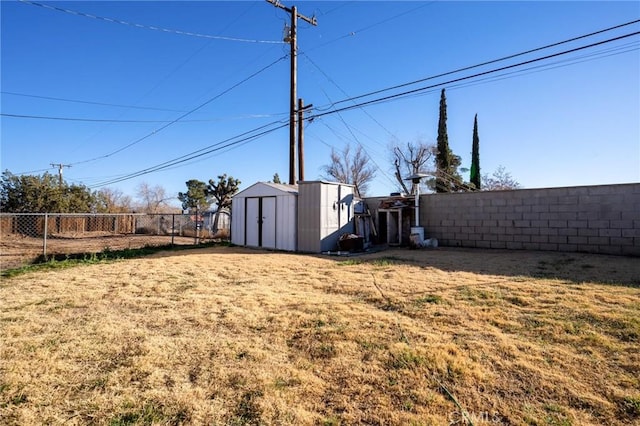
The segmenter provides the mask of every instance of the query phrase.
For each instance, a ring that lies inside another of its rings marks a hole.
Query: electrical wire
[[[306,53],[303,53],[304,58],[310,62],[324,77],[346,96],[349,97],[350,95],[344,90],[330,77],[318,66],[316,62],[311,59]],[[361,110],[373,121],[390,136],[393,138],[397,138],[398,137],[391,132],[367,111],[362,108]],[[331,103],[331,101],[325,92],[325,94]]]
[[[572,58],[564,59],[546,64],[537,65],[522,69],[515,70],[494,76],[490,76],[469,81],[448,85],[446,90],[451,91],[458,89],[495,82],[512,78],[546,71],[565,67],[585,62],[636,51],[640,49],[640,41],[638,42],[632,42],[616,47],[606,49],[601,51]],[[433,93],[438,89],[434,89],[421,92],[411,95],[407,95],[406,98],[418,97]]]
[[[383,24],[391,21],[420,9],[436,2],[438,0],[434,0],[429,2],[408,10],[384,19],[383,20],[369,25],[357,30],[348,33],[326,42],[322,44],[311,47],[308,51],[314,50],[318,48],[324,47],[328,45],[344,39],[358,35],[366,31],[376,27]]]
[[[473,190],[476,189],[464,183],[459,182],[455,177],[441,170],[439,178],[450,184],[458,185],[468,190]],[[324,76],[344,93],[346,94],[335,82],[322,71],[319,67],[309,56],[305,54],[306,59],[320,71]],[[341,110],[338,110],[337,113],[341,120],[347,128],[356,142],[364,149],[361,143],[355,135],[342,117],[340,113]],[[548,65],[540,65],[532,68],[548,67]],[[310,116],[309,119],[320,117],[322,115],[316,115],[314,116]],[[591,55],[584,55],[589,57],[594,56],[601,53],[599,52]],[[375,166],[382,172],[382,169],[374,162]],[[365,153],[373,160],[372,158],[365,149]],[[609,49],[612,50],[621,49],[625,47]],[[330,101],[331,101],[329,97],[323,89],[323,91]],[[577,39],[584,38],[584,36],[579,37],[573,39]],[[371,118],[374,118],[368,113],[366,114]],[[325,126],[329,127],[326,123],[322,122]],[[511,74],[515,73],[520,71],[513,71]],[[617,28],[621,26],[616,26],[611,28]],[[558,44],[549,45],[549,46],[554,46]],[[564,62],[574,60],[565,60]],[[332,103],[332,105],[336,105],[336,103]],[[374,121],[379,124],[376,119]],[[591,33],[596,34],[601,32]],[[576,58],[581,60],[582,58]],[[506,76],[501,78],[507,78]],[[382,126],[385,131],[386,129]],[[384,175],[388,178],[386,174]],[[334,130],[330,128],[330,130]],[[362,109],[362,107],[359,108]]]
[[[189,62],[213,43],[214,39],[209,39],[208,41],[193,52],[177,66],[167,74],[144,94],[139,98],[138,102],[143,100],[175,74]],[[228,21],[226,26],[220,30],[219,34],[224,33],[229,28],[250,10],[255,6],[253,4],[234,19]],[[108,126],[103,126],[94,134],[80,143],[76,148],[70,150],[70,153],[76,152],[76,150],[83,146],[101,133]],[[268,53],[269,53],[273,45],[270,49],[266,51],[258,57],[254,58],[251,64],[255,63]],[[118,117],[119,118],[124,117],[124,112]],[[176,111],[180,113],[185,111]],[[236,72],[239,73],[240,69]]]
[[[178,165],[189,161],[227,148],[240,146],[278,130],[288,126],[288,123],[284,123],[275,128],[269,129],[253,135],[245,137],[236,141],[228,142],[243,135],[236,136],[182,156],[139,171],[122,176],[118,178],[100,182],[90,187],[101,187],[127,180]],[[244,135],[251,133],[261,128],[278,123],[279,122],[273,122],[266,125],[242,134]]]
[[[601,34],[635,24],[640,22],[640,20],[634,20],[593,32],[554,43],[507,56],[473,65],[460,68],[454,70],[405,83],[370,92],[354,97],[338,101],[334,104],[330,105],[327,109],[339,104],[371,96],[388,91],[405,87],[446,76],[493,64],[525,55],[555,47],[575,41]]]
[[[368,151],[364,145],[354,133],[351,128],[348,124],[344,119],[340,113],[337,114],[340,120],[350,134],[352,139],[355,141],[358,146],[362,149],[378,171],[380,173],[391,182],[393,183],[393,179],[380,167],[373,157]],[[332,130],[324,120],[323,119],[323,124]],[[325,95],[330,100],[328,94],[323,90],[322,90]]]
[[[622,54],[640,50],[640,42],[632,42],[620,47],[615,47],[591,54],[582,56],[575,58],[566,59],[548,64],[537,65],[520,70],[516,70],[495,76],[491,76],[472,81],[452,85],[447,87],[447,90],[453,90],[483,84],[490,83],[521,76],[528,75],[560,68]]]
[[[0,93],[6,95],[18,96],[25,97],[49,100],[67,102],[86,104],[104,106],[109,106],[114,107],[131,109],[152,110],[158,111],[181,112],[185,112],[180,110],[160,108],[129,105],[118,104],[99,102],[82,100],[62,98],[28,94],[5,91],[1,91]]]
[[[68,121],[91,122],[116,123],[174,123],[176,120],[133,120],[111,119],[82,118],[47,116],[27,115],[7,113],[0,113],[0,116],[15,118],[30,119],[51,120]],[[180,120],[180,123],[209,122],[217,122],[227,120],[231,120],[251,118],[265,118],[283,115],[287,115],[290,113],[279,113],[277,114],[254,114],[250,115],[225,118],[204,119],[194,120]]]
[[[287,57],[283,56],[275,61],[250,75],[239,82],[226,89],[198,106],[185,113],[161,127],[142,137],[137,139],[126,145],[116,150],[104,155],[85,160],[72,163],[70,164],[74,165],[87,163],[110,157],[147,139],[152,136],[153,136],[186,117],[214,101],[244,83],[278,63]]]
[[[45,116],[27,115],[7,113],[0,113],[0,116],[15,118],[30,119],[50,120],[69,121],[92,122],[115,123],[170,123],[173,121],[145,120],[125,120],[111,119],[81,118],[63,117]],[[191,120],[194,121],[208,121],[206,120]],[[186,120],[181,122],[187,122]]]
[[[20,172],[16,173],[12,173],[13,175],[18,176],[27,174],[31,174],[45,172],[55,167],[50,167],[48,168],[35,170]]]
[[[640,32],[634,32],[602,41],[597,42],[571,49],[537,58],[470,75],[453,79],[439,83],[410,90],[358,103],[353,105],[331,110],[317,114],[309,116],[309,119],[314,119],[326,115],[362,107],[363,106],[377,104],[404,97],[438,87],[446,86],[450,84],[468,80],[502,71],[519,67],[544,60],[560,56],[615,41],[634,36],[640,34]],[[335,105],[371,95],[371,93],[340,101],[333,104]],[[374,93],[390,90],[390,89],[384,89]]]
[[[282,44],[283,41],[262,40],[238,38],[223,36],[217,36],[172,29],[135,23],[130,22],[108,17],[104,17],[74,10],[67,9],[59,7],[27,0],[18,0],[22,3],[69,14],[119,24],[136,28],[144,29],[187,36],[210,39],[216,40],[263,44]]]
[[[489,77],[471,82],[458,84],[447,87],[449,90],[508,79],[520,75],[525,75],[568,66],[596,59],[608,57],[639,50],[639,42],[632,42],[625,45],[604,50],[575,58],[567,59],[549,64],[538,65],[522,70],[513,71],[493,77]],[[173,120],[128,120],[87,118],[59,117],[0,113],[0,116],[16,118],[94,122],[121,123],[171,123]],[[252,114],[244,116],[205,119],[197,120],[181,120],[182,123],[207,122],[253,118],[265,118],[288,115],[288,112],[266,114]],[[135,106],[130,106],[83,101],[77,101],[40,96],[19,94],[10,92],[0,92],[6,94],[65,101],[135,108]],[[346,96],[350,96],[314,62],[308,55],[304,54],[306,59]],[[363,108],[359,108],[392,138],[397,137],[368,112]],[[138,107],[142,109],[151,109],[167,111],[178,111],[174,110],[155,108]],[[432,90],[424,93],[432,93]],[[376,142],[372,137],[372,141]]]

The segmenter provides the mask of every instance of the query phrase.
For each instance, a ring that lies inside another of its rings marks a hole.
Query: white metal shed
[[[231,240],[233,244],[245,246],[292,251],[297,251],[297,204],[298,188],[294,185],[277,184],[264,182],[258,182],[233,196],[232,201],[232,215]]]
[[[324,252],[338,249],[338,241],[341,235],[354,233],[355,186],[336,182],[316,181],[301,181],[297,183],[299,188],[298,205],[298,250],[305,252]]]

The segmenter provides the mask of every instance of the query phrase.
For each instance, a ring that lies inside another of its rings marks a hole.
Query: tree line
[[[168,195],[166,190],[160,185],[153,185],[143,182],[136,187],[135,199],[119,190],[111,188],[103,188],[99,190],[92,190],[83,184],[72,184],[49,173],[38,175],[16,175],[5,169],[0,182],[0,211],[10,213],[172,213],[183,211],[169,203],[177,197]],[[183,210],[204,212],[215,204],[218,210],[231,207],[231,197],[239,190],[240,180],[224,174],[218,176],[218,180],[209,179],[209,184],[193,179],[186,182],[187,191],[178,193],[177,199],[181,201]]]
[[[136,198],[126,195],[117,189],[105,188],[95,191],[82,184],[71,184],[49,173],[41,175],[16,175],[5,169],[0,182],[0,211],[14,213],[123,213],[132,212],[155,213],[165,213],[177,210],[168,202],[175,197],[170,197],[162,186],[142,183],[136,188]]]

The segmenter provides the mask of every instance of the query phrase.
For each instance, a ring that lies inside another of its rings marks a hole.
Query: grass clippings
[[[638,259],[595,255],[446,249],[430,250],[393,250],[349,259],[267,252],[231,247],[212,247],[199,250],[157,253],[148,257],[80,265],[70,268],[26,272],[0,281],[0,423],[11,425],[48,424],[104,424],[337,425],[341,424],[428,425],[454,424],[553,425],[626,425],[640,422],[640,288]]]

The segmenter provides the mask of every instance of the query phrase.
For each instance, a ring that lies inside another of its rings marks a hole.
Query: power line
[[[47,4],[40,3],[27,0],[18,0],[22,3],[40,7],[56,11],[83,17],[119,24],[136,28],[144,29],[187,36],[210,39],[228,41],[251,43],[274,44],[282,44],[282,41],[261,40],[240,38],[223,36],[217,36],[172,29],[135,23],[112,18],[89,14],[84,12],[58,7]]]
[[[286,58],[286,56],[283,56],[270,64],[257,71],[213,97],[198,106],[183,114],[179,117],[175,119],[146,135],[116,150],[104,155],[90,159],[72,163],[73,165],[86,163],[110,157],[145,140],[161,131],[178,122],[184,118],[202,108],[217,99],[244,83],[254,77]]]
[[[57,101],[77,103],[94,105],[133,109],[150,110],[160,111],[179,112],[184,112],[184,111],[172,109],[139,106],[118,104],[91,101],[72,99],[53,97],[36,95],[20,93],[5,91],[1,91],[0,94],[33,98]]]
[[[446,87],[450,90],[484,84],[526,75],[552,70],[603,58],[631,52],[639,50],[640,42],[632,42],[620,47],[616,47],[575,58],[569,58],[547,64],[543,64],[530,67],[520,70],[516,70],[495,76],[491,76],[470,82],[456,84]]]
[[[635,32],[583,46],[533,59],[502,67],[466,76],[427,86],[425,86],[391,95],[386,96],[344,107],[309,116],[308,119],[312,119],[335,113],[362,107],[363,106],[377,104],[414,94],[438,87],[471,79],[522,66],[571,53],[615,41],[634,36],[640,34],[640,32]],[[379,93],[393,89],[394,88],[388,88],[336,102],[330,105],[335,105],[368,96],[372,94]]]
[[[27,115],[7,113],[0,113],[0,116],[15,118],[28,119],[53,120],[64,121],[94,122],[111,123],[173,123],[177,120],[134,120],[112,119],[82,118],[49,116]],[[281,113],[277,114],[258,114],[226,118],[227,119],[263,118],[271,117],[285,114],[287,113]],[[181,123],[208,122],[223,121],[223,118],[216,118],[214,119],[186,120],[180,120]]]
[[[593,32],[554,43],[507,56],[454,70],[405,83],[374,91],[370,92],[354,97],[342,100],[330,105],[329,108],[339,104],[378,94],[384,92],[416,84],[465,71],[500,62],[543,50],[558,46],[621,28],[638,23],[640,20],[634,20]],[[630,35],[637,35],[637,32]],[[594,46],[590,44],[588,47]],[[612,40],[617,40],[617,38]],[[598,43],[593,44],[597,45]]]
[[[49,171],[51,168],[50,166],[49,168],[33,170],[29,171],[20,172],[16,173],[12,173],[12,174],[17,176],[19,175],[23,175],[36,173],[45,172]]]
[[[265,127],[279,123],[273,122],[268,124],[233,137],[201,149],[182,156],[139,171],[128,174],[115,179],[104,181],[90,186],[100,187],[109,185],[130,179],[178,165],[215,152],[228,148],[240,146],[280,129],[288,126],[288,124],[281,124],[277,127],[263,131],[259,133],[245,137],[241,139],[231,142],[234,139],[248,134]]]
[[[338,37],[334,39],[308,49],[309,51],[314,50],[318,48],[323,47],[341,40],[347,38],[352,37],[359,34],[383,24],[413,12],[429,5],[436,2],[436,0],[426,3],[387,18],[354,31],[348,33]]]
[[[389,180],[392,181],[392,180],[384,170],[380,167],[371,154],[367,150],[364,145],[355,134],[351,128],[348,124],[344,119],[340,113],[337,114],[340,120],[347,129],[354,141],[360,146],[367,156],[382,175]],[[322,89],[321,89],[327,98],[331,101],[329,95]],[[323,121],[323,124],[331,130],[327,123]]]
[[[338,112],[338,116],[342,122],[349,132],[351,136],[358,146],[362,148],[362,149],[378,171],[388,180],[393,184],[394,182],[392,178],[382,169],[365,147],[354,133],[350,127]],[[323,124],[331,131],[338,136],[338,133],[332,128],[323,120]]]
[[[305,53],[303,53],[304,57],[319,71],[323,74],[325,78],[342,92],[345,96],[349,97],[350,95],[344,90],[331,78]],[[390,136],[393,138],[397,137],[383,125],[375,118],[363,108],[360,109],[373,121]],[[323,91],[329,102],[332,102],[327,93]]]

